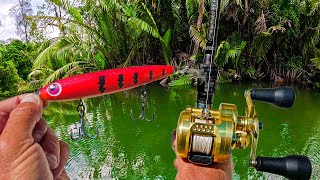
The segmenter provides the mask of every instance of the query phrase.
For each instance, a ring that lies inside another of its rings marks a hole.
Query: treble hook
[[[98,135],[99,134],[98,127],[96,127],[96,135],[94,136],[90,136],[92,135],[87,134],[85,126],[85,117],[84,119],[85,113],[85,104],[84,106],[83,102],[81,98],[78,107],[77,105],[77,110],[79,114],[81,122],[79,123],[74,124],[70,127],[69,132],[70,136],[72,140],[79,140],[85,137],[92,139],[96,138]],[[77,134],[76,135],[76,136],[73,135]]]
[[[143,86],[141,93],[141,112],[139,116],[140,117],[134,118],[133,117],[133,112],[131,108],[130,115],[130,116],[132,120],[136,120],[140,118],[144,120],[145,118],[145,120],[150,122],[154,120],[154,111],[152,114],[152,118],[150,119],[147,118],[145,112],[145,105],[147,98],[147,93],[145,89],[144,88]]]

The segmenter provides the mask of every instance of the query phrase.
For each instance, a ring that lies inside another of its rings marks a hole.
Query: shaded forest
[[[8,40],[0,44],[0,97],[6,97],[25,92],[32,91],[55,80],[77,74],[111,68],[150,64],[174,64],[182,68],[186,65],[197,68],[202,61],[203,51],[205,47],[208,24],[210,1],[200,0],[154,0],[150,1],[138,0],[125,1],[121,0],[84,0],[80,1],[70,0],[48,0],[33,13],[30,0],[19,0],[17,5],[12,8],[10,14],[16,19],[17,33],[22,40]],[[219,68],[219,82],[226,82],[248,80],[270,81],[281,84],[292,83],[301,84],[309,87],[320,88],[320,0],[221,0],[220,11],[218,44],[216,50],[215,62]],[[194,77],[190,74],[183,76],[173,75],[171,86],[191,84]],[[48,29],[53,29],[58,36],[52,37],[48,35]]]

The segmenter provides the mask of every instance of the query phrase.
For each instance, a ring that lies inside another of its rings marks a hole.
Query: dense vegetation
[[[7,44],[0,45],[0,56],[1,96],[12,96],[19,91],[28,91],[49,83],[57,79],[84,72],[133,65],[174,63],[180,66],[188,65],[196,67],[201,62],[202,52],[205,46],[208,23],[208,12],[210,1],[198,0],[154,0],[150,1],[136,0],[129,1],[117,0],[84,0],[80,1],[70,0],[50,0],[40,7],[35,16],[25,15],[23,19],[28,23],[28,31],[20,34],[24,39],[28,38],[25,43],[15,40]],[[239,80],[243,79],[273,81],[279,83],[299,83],[314,87],[320,87],[320,0],[221,0],[221,11],[216,62],[220,70],[219,74],[220,80]],[[59,36],[55,38],[48,38],[45,31],[49,27],[53,27],[59,32]],[[184,76],[181,80],[172,84],[176,85],[189,83],[190,76]]]

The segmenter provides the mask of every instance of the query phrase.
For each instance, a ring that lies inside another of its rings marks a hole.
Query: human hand
[[[198,165],[191,163],[187,160],[177,156],[174,162],[174,165],[177,171],[176,180],[193,180],[197,179],[202,180],[210,180],[214,179],[221,180],[230,180],[232,179],[233,169],[233,164],[231,156],[231,154],[225,164],[221,164],[215,163],[212,165],[208,166],[204,166]],[[172,133],[172,147],[175,152],[176,152],[176,131],[175,129]]]
[[[69,146],[66,143],[59,141],[53,130],[49,128],[45,120],[41,117],[42,111],[48,104],[42,101],[38,95],[34,94],[23,94],[0,102],[0,179],[64,179],[69,179],[64,168],[70,154]]]

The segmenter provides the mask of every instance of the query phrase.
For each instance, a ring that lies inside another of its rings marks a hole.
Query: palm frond
[[[226,54],[226,58],[229,59],[229,58],[233,59],[239,55],[241,53],[240,48],[239,48],[235,46],[234,46],[228,50]]]
[[[158,29],[154,28],[149,24],[145,21],[141,19],[134,17],[132,17],[128,19],[128,23],[127,24],[130,28],[135,29],[140,29],[145,32],[146,32],[156,38],[160,38],[161,37],[158,31]]]
[[[45,64],[49,67],[53,66],[52,65],[51,61],[52,57],[58,50],[64,48],[62,47],[66,47],[70,45],[70,43],[67,39],[63,39],[63,38],[58,41],[45,49],[45,50],[41,52],[35,60],[33,64],[33,69],[36,69],[43,66]]]
[[[135,51],[134,47],[129,54],[126,60],[123,64],[123,67],[127,67],[127,66],[131,65],[131,62],[134,57],[136,49]]]
[[[312,62],[316,68],[320,70],[320,57],[316,57],[316,58],[311,59]]]
[[[42,81],[40,80],[33,80],[29,82],[23,81],[19,82],[18,85],[18,92],[20,93],[24,93],[29,92],[36,91],[37,88],[38,90],[41,86]]]
[[[220,5],[220,12],[224,12],[229,4],[230,2],[230,0],[221,0]]]
[[[186,0],[186,6],[185,4],[187,11],[187,17],[188,15],[189,22],[195,21],[196,17],[195,19],[195,14],[197,13],[199,2],[199,0]]]
[[[229,49],[230,47],[229,43],[226,41],[222,41],[218,47],[215,55],[216,64],[217,64],[219,68],[221,68],[225,66],[228,62],[228,58],[225,58],[226,54],[226,49]]]
[[[51,2],[61,7],[63,4],[61,0],[48,0]]]
[[[110,10],[115,11],[121,9],[122,9],[122,5],[118,2],[120,1],[114,0],[109,0],[107,1],[100,1],[100,5],[104,10],[108,12]]]
[[[38,80],[47,78],[50,74],[54,73],[54,70],[51,69],[47,67],[42,67],[35,69],[31,72],[29,73],[28,78],[29,79],[34,80]]]
[[[45,73],[42,71],[43,70],[37,69],[35,70],[30,73],[29,73],[28,77],[29,79],[41,76]]]
[[[51,42],[48,40],[44,40],[46,41],[43,41],[37,51],[39,52],[37,53],[40,53],[50,46]]]
[[[164,44],[168,47],[170,46],[170,43],[172,31],[171,29],[168,29],[164,35],[162,39],[163,39]]]
[[[50,83],[63,77],[65,77],[65,74],[68,74],[69,71],[76,67],[79,67],[80,65],[89,64],[86,62],[82,61],[78,61],[76,62],[72,62],[58,69],[53,73],[49,76],[48,76],[44,82],[44,85],[46,85]],[[70,73],[69,74],[70,76]]]
[[[168,85],[171,87],[175,86],[179,86],[188,85],[192,84],[192,80],[190,76],[191,75],[186,74],[188,75],[185,75],[176,80],[171,81]]]
[[[311,0],[307,1],[307,2],[309,6],[309,11],[308,16],[312,16],[315,15],[316,12],[320,10],[320,1],[318,0]]]
[[[189,33],[191,37],[196,44],[199,44],[202,49],[205,49],[206,45],[206,39],[198,30],[196,26],[197,25],[191,25],[189,31]]]
[[[251,53],[255,54],[255,55],[257,58],[257,60],[261,60],[266,58],[266,55],[267,53],[270,49],[272,45],[272,38],[271,33],[267,32],[259,32],[255,37],[251,51]]]
[[[156,28],[156,24],[157,25],[153,17],[153,16],[150,11],[146,6],[144,3],[142,5],[144,10],[147,12],[148,17],[151,21],[153,27]]]
[[[71,17],[80,23],[83,23],[84,21],[81,14],[79,12],[77,8],[69,6],[68,11],[68,12],[71,16]]]
[[[115,47],[117,41],[116,40],[116,31],[114,25],[112,21],[112,17],[106,12],[104,12],[100,14],[95,16],[95,22],[96,22],[99,33],[103,36],[105,41],[110,45],[113,47]]]
[[[301,38],[302,38],[304,43],[303,50],[303,54],[305,57],[308,53],[309,52],[315,51],[317,48],[317,46],[320,41],[320,19],[317,27],[315,27],[306,29],[304,33],[303,33]]]

